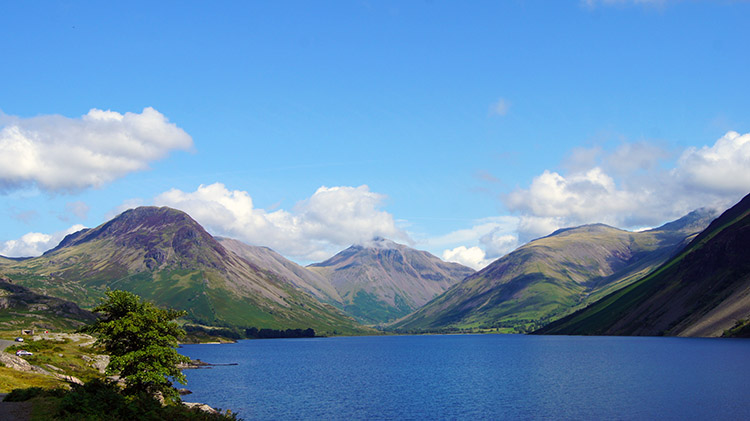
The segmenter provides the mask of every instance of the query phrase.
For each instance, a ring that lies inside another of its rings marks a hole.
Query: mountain
[[[736,326],[739,331],[750,316],[750,194],[714,221],[684,249],[649,275],[571,315],[540,330],[541,334],[630,335],[706,336],[721,336],[723,332]],[[749,329],[744,325],[745,336]]]
[[[13,283],[8,279],[0,278],[0,328],[4,330],[29,329],[37,328],[48,329],[73,329],[79,327],[96,319],[94,314],[81,308],[72,302],[35,293],[27,288]]]
[[[229,250],[256,266],[287,281],[321,301],[329,303],[339,303],[343,301],[338,293],[328,280],[321,275],[289,260],[268,247],[258,246],[252,246],[233,239],[216,237],[220,244]]]
[[[374,324],[394,320],[407,314],[420,307],[455,283],[474,272],[472,269],[456,263],[448,263],[427,252],[416,250],[383,238],[377,238],[363,245],[354,245],[323,262],[306,267],[328,279],[341,297],[344,311],[363,322]]]
[[[216,326],[242,326],[264,328],[312,328],[319,332],[355,333],[361,331],[356,322],[333,307],[321,303],[284,280],[270,274],[225,248],[184,212],[169,208],[142,207],[126,211],[105,224],[69,235],[55,248],[38,257],[0,265],[0,271],[16,282],[42,293],[75,301],[86,308],[97,304],[107,289],[121,289],[133,292],[160,305],[187,310],[188,318],[197,323]]]
[[[601,224],[597,224],[559,230],[548,236],[528,243],[457,284],[414,313],[392,325],[393,329],[407,331],[453,330],[458,329],[496,329],[508,332],[522,332],[538,327],[563,316],[608,293],[635,281],[666,260],[694,235],[705,227],[715,215],[712,211],[699,209],[678,220],[655,229],[641,232],[629,232]]]

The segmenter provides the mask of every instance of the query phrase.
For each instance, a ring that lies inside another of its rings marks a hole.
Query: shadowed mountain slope
[[[186,310],[190,319],[198,323],[213,325],[249,326],[273,328],[313,328],[319,332],[356,333],[359,329],[354,321],[329,305],[324,305],[283,280],[273,276],[225,248],[184,212],[168,208],[143,207],[127,211],[99,227],[83,230],[68,236],[55,248],[39,257],[0,266],[0,270],[15,281],[43,293],[72,300],[85,307],[96,304],[107,288],[128,290],[158,304]]]
[[[715,215],[712,211],[700,210],[656,229],[640,232],[630,232],[599,224],[559,230],[549,236],[535,240],[521,247],[459,283],[414,313],[392,325],[397,330],[422,330],[484,329],[493,328],[507,331],[526,332],[561,317],[610,292],[618,289],[636,280],[666,260],[694,235],[705,227]]]
[[[623,335],[720,336],[724,331],[733,327],[738,320],[747,320],[750,316],[750,194],[714,221],[683,250],[646,277],[539,331],[542,334]]]
[[[328,280],[321,275],[289,260],[268,247],[258,246],[252,246],[233,239],[217,237],[217,239],[221,245],[258,267],[270,272],[287,281],[321,301],[329,303],[339,303],[343,300]]]
[[[51,329],[71,329],[79,327],[96,319],[94,314],[81,308],[72,302],[35,293],[25,287],[12,283],[8,279],[0,278],[0,329],[30,329],[34,328]]]
[[[383,323],[403,316],[418,308],[457,282],[475,271],[460,264],[445,262],[427,252],[418,250],[381,238],[377,238],[367,244],[352,246],[323,262],[307,266],[311,270],[318,273],[330,281],[342,299],[344,310],[359,320],[368,323]]]

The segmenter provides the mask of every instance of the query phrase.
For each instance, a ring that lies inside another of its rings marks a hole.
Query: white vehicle
[[[33,355],[33,353],[28,351],[22,350],[18,350],[17,352],[16,350],[16,355],[19,356],[26,356]]]
[[[24,342],[24,339],[22,337],[18,337],[14,339],[16,340],[14,341],[19,342]]]

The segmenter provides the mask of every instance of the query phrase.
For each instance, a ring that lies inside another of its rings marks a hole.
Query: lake
[[[185,371],[192,394],[184,397],[186,401],[206,403],[214,407],[231,409],[245,419],[632,419],[750,419],[750,341],[738,339],[532,336],[514,335],[426,335],[257,340],[247,340],[232,344],[184,345],[179,352],[212,363],[235,363],[239,365]]]

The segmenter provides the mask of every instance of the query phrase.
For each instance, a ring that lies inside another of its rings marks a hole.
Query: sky
[[[302,265],[323,260],[349,246],[382,236],[430,252],[442,258],[480,268],[526,242],[565,227],[597,222],[631,230],[658,226],[703,206],[724,210],[750,192],[750,31],[750,1],[597,0],[573,1],[354,1],[5,2],[0,18],[0,256],[38,256],[73,231],[102,224],[128,208],[144,205],[169,206],[186,211],[211,233],[270,247]]]

